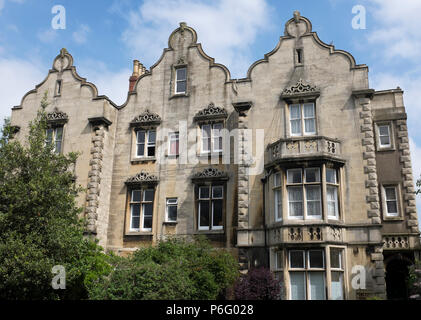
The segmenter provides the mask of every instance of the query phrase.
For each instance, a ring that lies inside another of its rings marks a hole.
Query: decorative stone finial
[[[66,48],[62,48],[60,51],[60,54],[61,58],[65,58],[64,57],[67,52],[67,49]]]
[[[300,19],[300,12],[297,10],[295,10],[293,15],[295,22],[298,23]]]
[[[185,32],[184,31],[187,26],[186,22],[180,22],[180,26],[181,32]]]

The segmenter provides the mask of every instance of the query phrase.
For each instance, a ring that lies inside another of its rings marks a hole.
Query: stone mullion
[[[403,188],[402,197],[405,203],[405,213],[408,217],[407,223],[407,227],[410,228],[412,233],[418,233],[418,223],[416,207],[416,201],[414,184],[413,180],[412,167],[410,155],[409,141],[407,128],[407,124],[406,120],[397,120],[396,125],[397,129],[397,133],[398,139],[397,144],[400,156],[400,162],[402,163],[402,167],[401,172],[403,180]]]
[[[94,128],[94,134],[92,138],[93,147],[91,149],[91,156],[90,165],[91,169],[88,174],[87,197],[85,213],[87,217],[88,224],[87,227],[87,231],[93,234],[97,234],[98,208],[99,204],[100,188],[103,155],[104,139],[105,134],[103,126],[99,126]]]

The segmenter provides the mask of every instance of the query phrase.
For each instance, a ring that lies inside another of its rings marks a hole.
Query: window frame
[[[377,144],[377,150],[380,151],[385,151],[394,150],[394,136],[393,121],[381,121],[375,123],[376,138]],[[380,127],[387,127],[388,129],[389,144],[384,146],[381,142],[381,137],[383,137],[386,135],[381,135],[380,132]]]
[[[151,158],[155,158],[157,153],[156,141],[157,137],[157,132],[156,128],[146,128],[138,127],[140,128],[135,128],[134,132],[135,134],[135,146],[136,144],[135,153],[135,158],[138,159]],[[144,142],[139,144],[138,140],[138,136],[139,132],[144,132]],[[149,141],[150,137],[150,132],[154,132],[155,134],[155,141],[152,143]],[[139,151],[139,145],[143,145],[143,155],[138,155]],[[154,155],[149,155],[149,148],[150,148],[153,147],[155,151],[154,150]]]
[[[339,174],[339,170],[336,168],[330,168],[326,167],[325,169],[325,173],[326,195],[326,212],[328,219],[335,220],[339,220],[340,214],[340,199],[339,195],[340,191]],[[333,202],[328,199],[329,192],[328,189],[330,188],[335,188],[336,192],[335,209],[335,215],[333,216],[329,214],[329,202]],[[335,182],[329,182],[327,178],[328,169],[329,170],[333,170],[335,173]]]
[[[390,220],[397,219],[401,219],[401,213],[402,211],[400,207],[401,204],[400,199],[400,188],[399,184],[383,184],[382,187],[382,200],[384,211],[383,209],[385,219],[392,219]],[[389,213],[388,207],[387,204],[388,201],[395,201],[396,203],[396,208],[397,212],[395,213]],[[387,198],[387,194],[386,189],[388,189],[389,188],[393,188],[395,192],[395,199],[393,200],[388,200]]]
[[[274,173],[273,178],[273,187],[272,187],[274,198],[274,214],[275,222],[279,222],[283,220],[283,196],[283,175],[281,171],[279,171]],[[276,182],[279,181],[279,186]],[[281,212],[279,212],[279,207],[281,210]],[[277,181],[277,177],[279,177],[279,178]]]
[[[288,219],[295,220],[323,220],[323,195],[322,191],[323,183],[321,177],[322,167],[309,167],[307,168],[296,168],[286,169],[287,180],[286,183],[288,215]],[[298,216],[292,216],[290,207],[291,201],[289,196],[292,189],[297,189],[301,187],[301,201],[292,201],[295,202],[301,202],[302,206],[302,215]],[[309,200],[307,196],[307,189],[316,185],[319,189],[319,200]],[[307,182],[306,179],[307,170],[311,170],[313,169],[318,169],[319,181],[313,182]],[[319,202],[319,209],[320,215],[308,215],[308,203],[317,201]],[[290,173],[294,171],[300,171],[301,175],[301,182],[288,182]]]
[[[179,151],[180,143],[179,145],[180,139],[179,132],[177,131],[173,131],[175,132],[170,132],[168,135],[168,156],[172,156],[174,157],[179,156]],[[176,144],[176,153],[171,153],[171,149],[172,143],[174,140]],[[172,136],[176,136],[176,139],[172,139]]]
[[[61,154],[63,149],[64,126],[65,125],[57,125],[55,126],[51,126],[47,128],[45,132],[46,134],[46,138],[45,142],[46,144],[51,143],[53,144],[53,152],[57,154]],[[61,138],[59,141],[57,138],[57,130],[60,129],[61,129]],[[48,138],[48,133],[51,129],[52,133],[51,138],[51,142]],[[60,144],[60,150],[57,151],[57,142],[61,143]]]
[[[323,287],[324,299],[322,300],[328,300],[328,292],[327,288],[328,286],[327,275],[328,269],[326,261],[326,248],[305,248],[301,249],[291,249],[287,251],[288,263],[288,269],[287,271],[289,279],[289,301],[292,297],[291,273],[303,273],[304,281],[305,296],[306,300],[311,300],[311,292],[310,287],[311,283],[310,276],[311,273],[323,273],[323,277],[324,289]],[[318,251],[322,252],[323,268],[312,268],[310,262],[310,251]],[[293,269],[291,266],[291,252],[302,252],[303,257],[304,261],[304,267],[300,268],[294,267]]]
[[[288,103],[288,113],[289,135],[292,137],[296,137],[313,136],[317,135],[318,129],[317,125],[316,102],[314,101],[300,101],[298,102],[294,102]],[[313,113],[314,113],[313,117],[305,117],[305,105],[310,105],[310,103],[313,107]],[[300,120],[300,133],[292,133],[292,121],[297,121]],[[307,133],[305,124],[306,120],[311,120],[311,118],[314,122],[314,131],[308,132]],[[291,118],[291,110],[293,106],[299,106],[299,112],[300,118]]]
[[[166,199],[166,217],[165,222],[170,223],[176,223],[178,220],[178,198],[176,197],[169,197],[167,198]],[[176,218],[175,220],[171,220],[169,217],[169,207],[175,207],[176,209]],[[169,203],[171,200],[175,200],[175,203]]]
[[[200,134],[200,154],[205,155],[219,153],[219,154],[223,153],[224,147],[224,136],[223,131],[225,128],[225,123],[222,121],[213,121],[211,122],[201,123],[199,124]],[[205,137],[204,132],[205,132],[204,127],[209,127],[210,129],[209,133],[210,132],[209,136],[205,136],[208,141],[208,150],[204,150],[204,141]],[[216,149],[215,147],[215,143],[214,138],[222,139],[221,144],[221,149]],[[220,133],[217,136],[214,134],[215,130],[219,130]],[[215,129],[214,127],[216,126],[220,126],[220,129]]]
[[[174,67],[174,92],[173,90],[174,95],[185,95],[187,92],[187,80],[188,76],[187,71],[187,65],[180,65]],[[182,69],[185,69],[185,79],[178,79],[178,71]],[[185,82],[185,90],[183,91],[177,91],[178,83],[179,82]]]
[[[197,231],[223,231],[225,228],[225,203],[226,199],[225,192],[225,185],[216,181],[215,183],[203,184],[197,186],[197,194],[196,198],[197,206],[196,204],[197,216]],[[208,226],[201,226],[200,222],[201,214],[201,202],[208,202]],[[214,218],[215,214],[214,201],[222,201],[221,215],[221,219],[222,225],[220,226],[214,225]],[[222,197],[214,197],[214,188],[222,188]],[[209,191],[208,198],[201,198],[201,189],[205,188]]]
[[[129,213],[130,211],[129,220],[129,232],[139,233],[140,232],[151,232],[153,227],[153,215],[154,207],[155,189],[150,187],[134,188],[129,190],[130,194],[129,203]],[[145,220],[145,204],[152,204],[151,224],[150,228],[144,228]],[[133,228],[133,205],[139,205],[139,228]],[[140,192],[140,201],[133,201],[133,196],[134,192]],[[152,191],[153,195],[151,200],[146,200],[146,191]]]

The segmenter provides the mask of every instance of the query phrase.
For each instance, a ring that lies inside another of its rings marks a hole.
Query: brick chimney
[[[146,68],[137,60],[134,60],[133,63],[133,73],[131,77],[129,79],[129,92],[132,92],[134,88],[136,82],[138,78],[146,72]]]

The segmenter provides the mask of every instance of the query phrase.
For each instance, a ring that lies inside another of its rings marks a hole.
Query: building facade
[[[236,255],[243,270],[262,265],[269,266],[283,281],[284,299],[358,299],[365,295],[395,298],[404,297],[406,288],[400,277],[403,270],[417,258],[419,247],[419,234],[403,92],[400,88],[377,92],[369,87],[367,65],[357,65],[351,54],[323,43],[312,29],[311,22],[296,11],[275,48],[250,66],[245,79],[232,79],[229,70],[204,53],[194,30],[184,23],[172,33],[160,59],[148,70],[135,60],[126,102],[119,107],[105,96],[100,96],[96,87],[77,74],[72,57],[64,48],[56,58],[46,79],[23,97],[21,104],[12,109],[12,125],[20,129],[15,137],[23,141],[28,133],[28,121],[35,117],[44,93],[48,92],[49,141],[56,144],[56,152],[76,151],[81,153],[75,168],[76,182],[88,190],[78,198],[88,221],[88,232],[96,236],[103,247],[123,255],[172,235],[185,236],[204,235],[217,247],[228,248]]]

